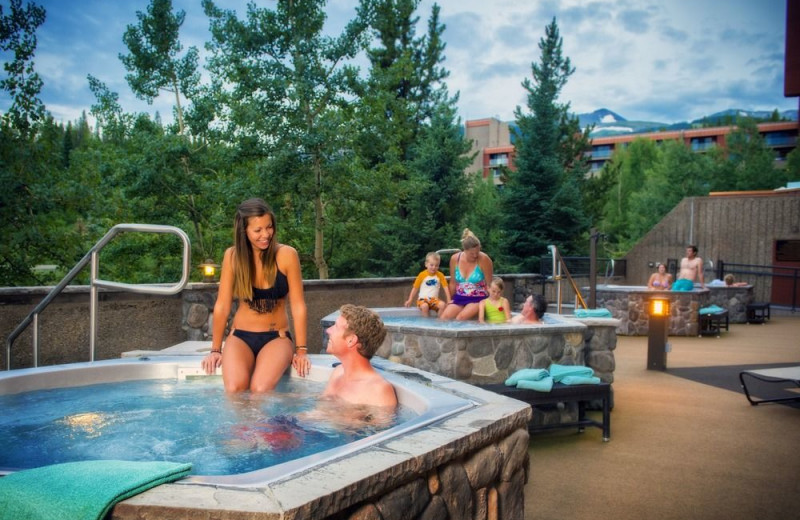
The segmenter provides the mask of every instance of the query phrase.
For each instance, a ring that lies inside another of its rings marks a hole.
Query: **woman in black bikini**
[[[227,392],[237,392],[249,389],[253,392],[268,392],[274,388],[290,362],[301,376],[305,376],[310,368],[310,361],[306,355],[307,315],[299,257],[295,248],[277,242],[275,214],[262,199],[248,199],[238,206],[234,221],[234,246],[226,250],[223,260],[218,295],[213,313],[213,331],[211,353],[201,362],[206,373],[213,373],[221,364],[224,385]],[[233,320],[230,334],[222,345],[226,325],[235,298],[239,301]],[[296,348],[290,333],[287,306],[287,297],[291,308],[295,332]]]

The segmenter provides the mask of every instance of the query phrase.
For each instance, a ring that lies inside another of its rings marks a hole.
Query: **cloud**
[[[634,10],[624,10],[617,15],[617,19],[620,21],[622,26],[626,31],[637,34],[646,34],[649,30],[651,14],[650,12],[643,10],[636,9]]]
[[[527,102],[520,82],[531,76],[530,63],[541,60],[538,44],[551,20],[556,17],[565,54],[575,68],[560,97],[581,113],[606,107],[632,120],[682,121],[740,104],[752,109],[796,109],[797,100],[784,98],[782,82],[786,0],[727,0],[722,7],[714,2],[691,0],[544,0],[540,1],[498,0],[421,0],[416,14],[420,19],[416,35],[424,35],[434,1],[441,5],[440,21],[445,24],[445,67],[452,73],[446,82],[450,93],[460,92],[459,113],[464,120],[494,116],[511,120],[514,108]],[[146,11],[149,0],[84,0],[80,2],[41,0],[48,12],[45,24],[40,28],[35,67],[46,82],[41,96],[50,111],[69,117],[89,108],[94,101],[85,78],[93,74],[119,94],[123,110],[159,112],[164,121],[171,121],[172,99],[165,94],[151,106],[134,97],[125,80],[126,72],[117,55],[126,51],[121,39],[127,25],[137,23],[136,11]],[[201,66],[205,63],[205,43],[211,38],[200,0],[173,0],[174,8],[187,12],[180,39],[185,49],[194,45],[201,53]],[[356,0],[327,0],[327,27],[336,33],[355,13]],[[235,10],[241,20],[246,14],[248,0],[213,0],[221,8]],[[258,2],[258,7],[274,8],[274,0]]]

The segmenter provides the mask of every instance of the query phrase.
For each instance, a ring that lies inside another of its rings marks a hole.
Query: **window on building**
[[[495,154],[490,154],[489,166],[492,167],[504,166],[508,166],[509,162],[509,153],[497,153]]]
[[[605,159],[610,157],[613,150],[611,145],[598,145],[596,146],[592,146],[591,157],[595,159]]]
[[[775,147],[778,146],[794,146],[797,142],[797,135],[788,131],[777,131],[775,132],[767,132],[763,134],[764,140],[766,145]]]
[[[699,137],[697,138],[692,138],[690,142],[692,151],[704,151],[713,148],[715,145],[715,137]]]

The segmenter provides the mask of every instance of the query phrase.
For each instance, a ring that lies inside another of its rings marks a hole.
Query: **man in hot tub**
[[[377,372],[370,362],[371,358],[382,344],[386,334],[386,329],[378,314],[367,308],[346,303],[340,309],[340,314],[333,325],[325,330],[328,335],[327,352],[337,357],[342,363],[335,368],[323,393],[323,397],[336,398],[351,404],[394,408],[398,405],[394,387]]]

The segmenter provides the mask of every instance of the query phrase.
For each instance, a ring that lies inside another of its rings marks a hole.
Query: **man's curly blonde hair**
[[[360,344],[357,351],[367,359],[371,359],[380,346],[381,346],[386,335],[386,329],[379,315],[373,311],[365,307],[349,304],[345,304],[340,309],[340,314],[346,320],[348,331],[356,335]]]

